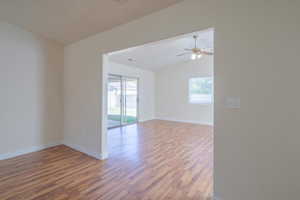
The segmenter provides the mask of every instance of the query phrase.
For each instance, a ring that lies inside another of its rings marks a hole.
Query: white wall
[[[189,79],[195,77],[213,77],[213,56],[204,56],[198,60],[179,63],[167,66],[165,66],[155,73],[156,77],[156,96],[155,94],[156,102],[156,107],[155,111],[157,119],[162,119],[180,121],[210,125],[213,125],[213,104],[193,104],[189,103]]]
[[[137,68],[136,67],[128,66],[110,61],[107,64],[108,73],[113,74],[139,78],[139,121],[144,121],[153,119],[155,115],[154,116],[155,108],[155,76],[154,72]]]
[[[68,141],[77,143],[90,152],[101,154],[101,120],[103,88],[102,77],[104,71],[101,54],[175,36],[184,33],[197,31],[211,27],[215,27],[215,49],[214,62],[215,100],[214,109],[215,113],[214,186],[214,191],[225,200],[269,200],[298,199],[300,184],[298,175],[300,167],[299,152],[300,94],[298,90],[300,69],[299,64],[300,40],[299,13],[300,1],[290,1],[274,0],[269,2],[258,0],[226,0],[222,1],[187,0],[159,12],[67,46],[65,50],[65,115],[65,136]],[[226,107],[224,102],[227,97],[241,97],[241,109],[231,109]]]
[[[28,152],[37,150],[47,146],[56,144],[62,140],[63,116],[62,82],[63,73],[63,47],[56,43],[42,38],[13,25],[0,22],[0,136],[0,159],[2,159]]]

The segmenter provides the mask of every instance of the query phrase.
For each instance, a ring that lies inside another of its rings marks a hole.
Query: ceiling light
[[[194,60],[197,58],[197,55],[193,53],[192,55],[191,53],[191,59]]]

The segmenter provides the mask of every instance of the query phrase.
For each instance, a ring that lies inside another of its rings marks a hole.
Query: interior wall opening
[[[107,136],[107,130],[135,123],[139,123],[155,119],[167,120],[209,125],[213,125],[213,107],[214,103],[213,84],[213,47],[214,29],[206,29],[208,30],[199,31],[182,35],[176,37],[118,51],[108,53],[103,55],[103,76],[105,87],[103,97],[103,122],[102,126],[103,134]],[[106,141],[109,137],[104,137]]]
[[[200,173],[205,172],[202,177],[207,184],[197,195],[202,195],[206,198],[212,197],[213,185],[213,140],[214,110],[214,66],[213,62],[214,46],[214,29],[203,30],[164,40],[110,53],[103,55],[103,79],[105,88],[103,95],[102,152],[107,152],[110,158],[120,158],[124,156],[132,162],[137,164],[145,161],[144,153],[151,155],[153,147],[160,146],[161,155],[169,155],[165,159],[174,158],[182,167],[191,161],[197,164]],[[185,152],[194,152],[197,157],[192,157],[193,153],[185,155]],[[189,161],[184,162],[184,158],[188,158]],[[175,153],[171,155],[170,150]]]

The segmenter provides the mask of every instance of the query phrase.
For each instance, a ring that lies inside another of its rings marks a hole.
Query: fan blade
[[[202,54],[207,55],[213,55],[213,53],[212,52],[202,51],[201,52]]]
[[[183,56],[187,54],[191,54],[189,53],[185,52],[187,53],[183,53],[176,55],[179,56]]]

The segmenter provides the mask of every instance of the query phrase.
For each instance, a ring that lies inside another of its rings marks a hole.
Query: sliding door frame
[[[121,127],[137,123],[139,122],[139,104],[140,100],[139,87],[139,78],[137,77],[129,76],[125,76],[117,74],[109,73],[108,75],[107,88],[108,88],[109,82],[109,77],[111,76],[120,78],[121,84],[121,89],[120,108],[120,125],[111,127],[106,126],[109,128],[107,129],[109,129]],[[135,79],[137,82],[137,89],[136,108],[136,121],[131,123],[124,123],[124,119],[123,121],[124,115],[124,111],[126,108],[126,102],[123,101],[126,101],[126,95],[124,95],[124,92],[126,88],[126,85],[124,89],[124,79],[126,83],[126,79]],[[106,113],[108,119],[108,106],[107,107],[107,111]],[[108,93],[108,89],[107,90],[107,95]],[[125,108],[124,106],[125,104]],[[108,105],[108,102],[107,104]]]
[[[119,79],[120,83],[120,95],[121,93],[120,97],[119,102],[120,100],[120,113],[119,111],[120,117],[120,121],[119,125],[109,127],[108,124],[108,119],[107,121],[107,125],[108,129],[119,127],[122,125],[122,120],[123,122],[122,115],[123,117],[122,100],[123,102],[122,98],[123,86],[122,81],[122,77],[119,75],[109,74],[107,78],[107,91],[106,89],[107,97],[110,95],[108,95],[109,91],[110,77],[116,77],[116,79]],[[106,110],[107,120],[109,115],[108,111],[110,109],[108,108],[109,102],[107,102]]]

